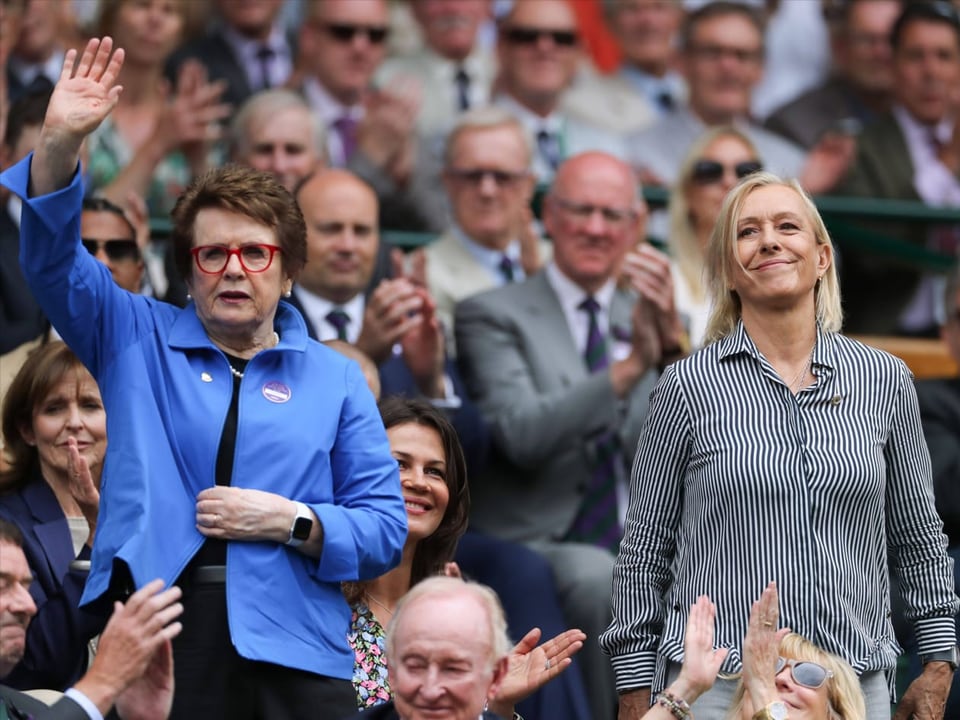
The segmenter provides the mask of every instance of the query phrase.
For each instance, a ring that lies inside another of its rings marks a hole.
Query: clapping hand
[[[703,595],[690,607],[684,642],[684,658],[679,676],[669,689],[674,696],[682,699],[691,704],[714,684],[718,672],[728,653],[728,648],[714,649],[714,628],[716,613],[716,608],[707,596]]]
[[[78,505],[89,527],[89,536],[86,544],[92,547],[97,524],[100,497],[97,485],[94,480],[87,459],[80,453],[76,438],[71,436],[68,440],[67,452],[69,487],[70,493]]]
[[[508,659],[508,670],[494,700],[491,702],[490,709],[502,717],[510,717],[513,712],[513,706],[557,676],[570,665],[573,656],[582,649],[586,636],[583,632],[577,629],[568,630],[541,644],[537,644],[541,635],[540,628],[533,628],[513,647]]]
[[[781,640],[792,631],[788,628],[778,628],[779,617],[778,596],[775,582],[770,582],[759,599],[752,604],[747,633],[743,642],[743,675],[745,688],[755,708],[761,708],[776,700],[775,674]]]

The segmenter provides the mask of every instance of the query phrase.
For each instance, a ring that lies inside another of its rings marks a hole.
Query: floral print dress
[[[355,659],[353,682],[357,697],[358,707],[361,709],[385,703],[391,699],[385,652],[385,630],[364,602],[360,601],[353,606],[350,631],[348,635],[348,641],[354,652]]]

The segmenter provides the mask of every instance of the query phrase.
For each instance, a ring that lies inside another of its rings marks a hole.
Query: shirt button
[[[841,397],[838,395],[836,395],[831,398],[830,402],[832,406],[838,406],[841,402]]]

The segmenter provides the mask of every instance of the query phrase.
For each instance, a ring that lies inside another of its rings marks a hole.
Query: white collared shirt
[[[903,106],[894,106],[893,114],[901,129],[914,167],[914,186],[921,199],[928,204],[938,206],[960,206],[960,182],[954,175],[940,160],[931,143],[931,135],[944,145],[950,141],[953,130],[953,120],[947,117],[934,126],[919,123]]]
[[[357,294],[354,298],[344,304],[337,304],[308,291],[304,287],[297,285],[294,290],[308,320],[314,329],[319,341],[323,342],[329,340],[338,339],[338,334],[336,328],[326,320],[326,315],[335,309],[343,310],[349,316],[349,322],[346,327],[347,342],[355,344],[360,334],[362,327],[365,304],[365,299],[362,293]]]
[[[224,26],[222,30],[224,39],[231,48],[244,70],[249,85],[252,90],[264,88],[263,64],[258,56],[259,51],[265,47],[273,51],[273,56],[269,63],[269,87],[278,87],[287,82],[293,69],[293,60],[287,40],[281,27],[276,24],[271,29],[270,35],[265,42],[246,37],[229,26]]]
[[[503,256],[507,256],[513,264],[514,282],[522,281],[526,276],[521,261],[521,252],[519,240],[512,239],[504,250],[495,250],[482,245],[468,236],[459,225],[453,224],[450,232],[461,242],[477,263],[487,270],[497,287],[505,285],[507,281],[500,267]]]
[[[7,67],[23,86],[29,86],[39,75],[43,75],[54,85],[60,76],[64,59],[65,51],[61,49],[56,49],[47,60],[41,63],[28,63],[12,54],[7,61]]]

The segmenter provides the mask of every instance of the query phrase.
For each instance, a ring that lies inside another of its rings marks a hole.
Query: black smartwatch
[[[297,512],[290,529],[290,533],[286,545],[292,547],[297,547],[309,538],[313,525],[313,515],[308,506],[301,502],[294,501],[297,508]]]
[[[947,662],[955,673],[960,665],[960,653],[956,645],[948,650],[938,651],[920,655],[921,664],[925,665],[930,662]]]

